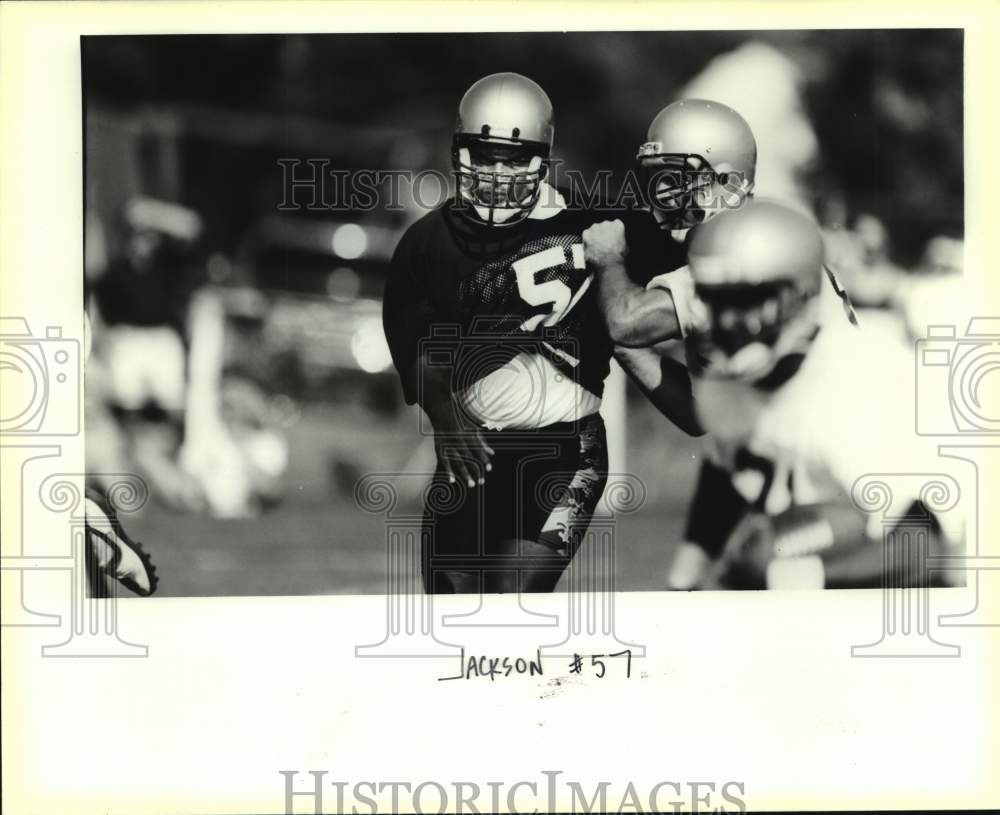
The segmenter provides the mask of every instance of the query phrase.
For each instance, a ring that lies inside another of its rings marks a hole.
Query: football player
[[[682,364],[647,347],[679,333],[688,338],[705,320],[704,308],[694,295],[694,287],[687,265],[687,246],[691,228],[728,209],[739,208],[753,197],[756,167],[757,144],[748,123],[734,110],[713,100],[683,99],[664,107],[653,119],[636,157],[645,183],[650,222],[655,222],[665,236],[651,264],[625,266],[632,253],[622,220],[607,220],[590,227],[583,235],[588,266],[596,271],[598,292],[611,336],[618,344],[613,355],[634,382],[661,411],[676,413],[678,396],[685,393],[688,372]],[[678,546],[666,580],[669,588],[690,589],[700,578],[706,562],[701,547],[686,541]],[[700,364],[691,341],[685,344],[688,366]],[[691,513],[711,512],[711,497],[694,504]],[[701,432],[696,416],[689,432]]]
[[[631,251],[622,219],[602,221],[590,227],[584,234],[586,260],[598,271],[598,290],[611,337],[624,348],[643,348],[680,334],[686,335],[702,318],[686,268],[687,238],[691,228],[728,209],[738,208],[752,197],[756,165],[756,143],[750,127],[737,112],[720,103],[701,99],[687,99],[674,102],[659,112],[649,126],[646,142],[639,147],[637,158],[651,216],[666,235],[654,262],[638,269],[638,280],[626,272],[626,259]]]
[[[659,227],[661,239],[652,250],[642,251],[643,262],[633,257],[633,240],[622,219],[605,220],[590,227],[583,235],[588,266],[596,271],[599,297],[609,332],[616,343],[614,356],[639,389],[667,416],[692,435],[702,432],[695,418],[684,414],[684,406],[691,404],[690,382],[684,364],[647,347],[669,338],[688,336],[704,319],[687,267],[687,238],[692,227],[727,209],[737,208],[752,198],[756,165],[756,142],[747,122],[734,110],[713,100],[683,99],[666,106],[653,119],[637,155],[649,213],[638,217]],[[630,233],[643,234],[633,226]]]
[[[553,141],[552,105],[541,86],[515,73],[497,73],[477,81],[462,98],[451,148],[458,194],[408,228],[396,248],[384,298],[383,325],[408,403],[420,403],[433,428],[438,466],[426,500],[423,572],[427,592],[551,591],[572,557],[608,478],[605,428],[598,410],[613,348],[584,259],[582,232],[595,218],[567,204],[566,197],[546,181]]]
[[[706,329],[692,339],[704,364],[692,372],[697,415],[709,439],[709,460],[701,475],[689,517],[687,558],[700,552],[700,587],[805,588],[900,585],[926,579],[926,562],[917,560],[900,535],[882,548],[882,517],[864,515],[850,495],[860,477],[875,473],[935,473],[936,451],[912,432],[913,362],[904,343],[865,335],[837,279],[825,268],[823,242],[816,224],[800,211],[769,201],[756,201],[706,222],[693,231],[688,258],[697,297],[707,311]],[[932,517],[915,490],[895,486],[887,515],[906,523],[925,518],[930,529],[930,555],[961,543],[963,523],[954,511]]]

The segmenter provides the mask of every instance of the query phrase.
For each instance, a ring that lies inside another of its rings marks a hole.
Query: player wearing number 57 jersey
[[[386,329],[398,361],[416,352],[418,343],[435,340],[434,347],[455,344],[455,394],[467,411],[484,426],[499,430],[526,430],[574,420],[595,412],[599,407],[612,347],[591,289],[594,277],[585,268],[580,235],[588,222],[583,214],[568,209],[562,194],[542,182],[539,200],[522,223],[503,229],[476,224],[462,212],[461,204],[451,200],[410,227],[397,246],[385,301]],[[402,366],[400,372],[407,401],[416,401],[419,394],[412,367]],[[525,364],[533,375],[513,375]],[[443,330],[447,325],[458,329],[452,334]]]
[[[461,101],[453,145],[453,164],[458,179],[458,195],[411,226],[398,243],[385,293],[383,317],[387,339],[409,403],[419,402],[433,426],[438,465],[425,511],[424,581],[429,592],[551,591],[574,552],[606,483],[607,459],[604,428],[599,411],[613,345],[599,309],[593,278],[584,261],[581,233],[595,218],[569,206],[562,194],[544,181],[553,138],[551,103],[541,87],[523,76],[508,73],[488,76],[473,85]]]

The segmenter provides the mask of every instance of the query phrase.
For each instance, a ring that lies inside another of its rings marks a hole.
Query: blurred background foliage
[[[224,148],[228,144],[302,158],[327,156],[341,168],[448,169],[451,128],[458,99],[474,80],[493,71],[512,70],[531,76],[549,92],[556,112],[556,151],[569,165],[586,173],[605,167],[619,178],[630,168],[649,121],[661,107],[678,97],[712,60],[751,43],[769,46],[787,60],[818,145],[807,181],[817,209],[834,223],[863,212],[878,216],[889,229],[894,259],[904,265],[916,261],[928,239],[939,233],[961,238],[963,219],[963,156],[962,31],[958,29],[753,32],[664,32],[250,36],[105,37],[84,39],[84,85],[87,109],[167,117],[180,138],[188,138],[182,189],[160,190],[147,178],[145,194],[173,195],[207,211],[221,242],[232,242],[258,211],[272,211],[281,192],[277,165]],[[739,110],[767,103],[768,88],[755,83],[751,67],[734,106]]]

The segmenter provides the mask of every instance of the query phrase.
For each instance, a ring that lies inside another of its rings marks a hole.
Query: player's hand
[[[584,248],[584,256],[587,264],[599,267],[603,267],[622,262],[626,256],[627,250],[624,224],[620,219],[595,223],[582,233]]]
[[[461,481],[471,488],[485,483],[485,475],[492,470],[491,458],[495,451],[487,445],[480,430],[465,419],[461,410],[454,400],[450,399],[440,405],[424,406],[435,430],[435,448],[440,465],[447,475],[450,482]]]

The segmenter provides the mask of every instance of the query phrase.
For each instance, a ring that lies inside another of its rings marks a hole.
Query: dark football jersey
[[[613,213],[609,216],[602,216],[602,220],[608,217],[620,218],[625,225],[628,254],[626,260],[626,268],[630,278],[638,284],[644,287],[656,276],[673,271],[687,264],[688,242],[685,238],[677,239],[667,230],[661,229],[650,212],[643,210],[628,210]]]
[[[127,325],[147,327],[170,326],[183,333],[186,311],[192,294],[202,281],[202,275],[195,265],[180,255],[161,250],[148,270],[139,271],[123,258],[113,262],[95,284],[93,291],[103,321],[110,325]]]
[[[638,248],[629,252],[629,260],[649,257],[651,234],[642,225],[651,223],[655,242],[658,231],[646,213],[627,214],[564,208],[547,218],[530,218],[509,227],[482,228],[470,222],[449,201],[411,226],[397,244],[384,296],[383,317],[386,336],[409,403],[418,399],[413,362],[422,343],[430,351],[440,350],[443,363],[461,367],[459,355],[475,357],[473,378],[463,374],[463,387],[499,368],[523,351],[545,355],[565,376],[600,397],[613,348],[602,317],[592,274],[585,267],[581,234],[594,221],[627,216]],[[650,270],[636,277],[651,277],[660,268],[651,262],[640,264]]]

